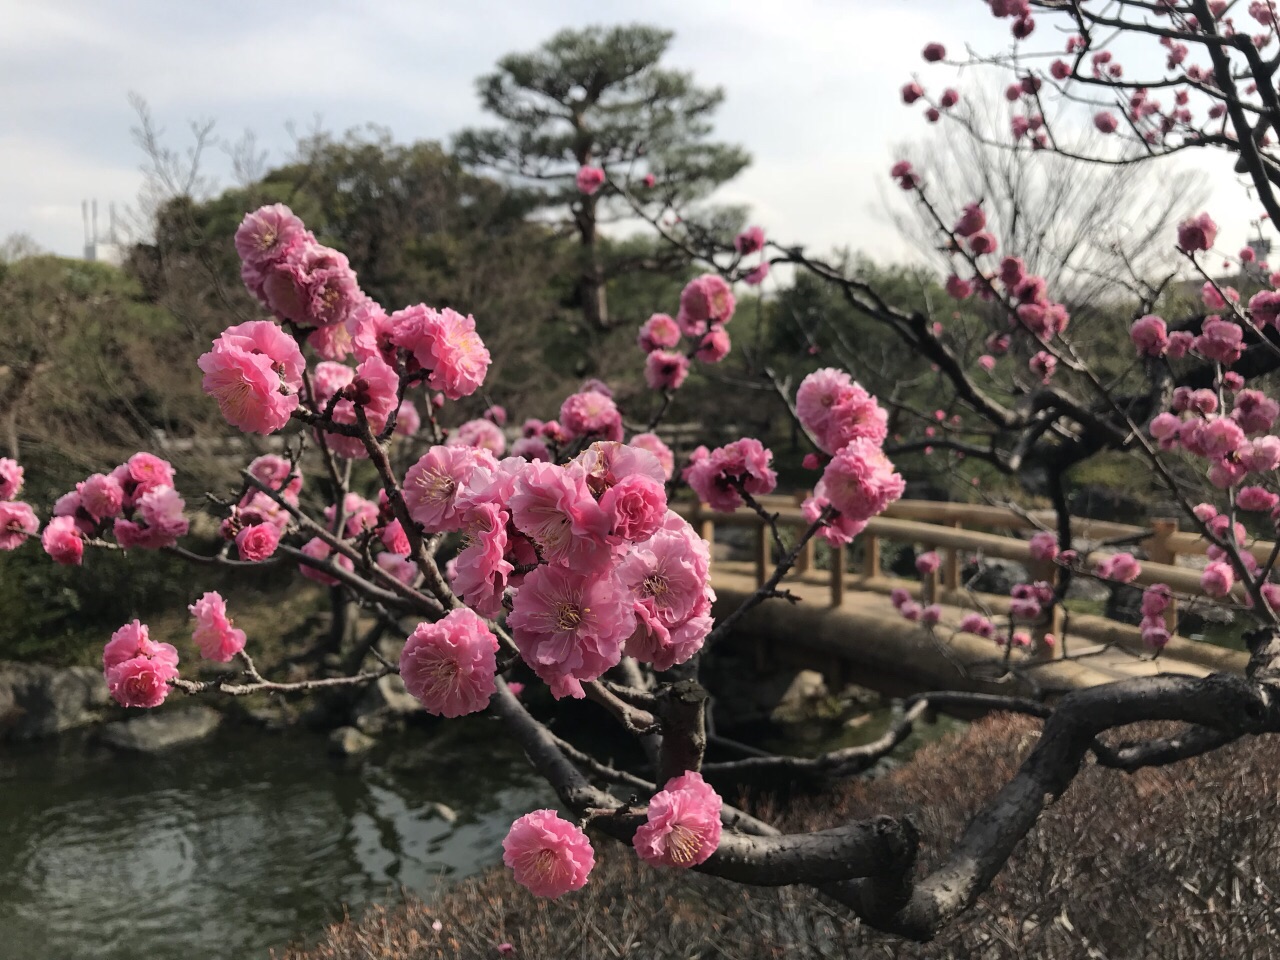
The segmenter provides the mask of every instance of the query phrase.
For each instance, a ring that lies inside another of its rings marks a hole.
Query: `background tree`
[[[638,270],[671,270],[685,261],[671,248],[654,249],[642,255],[608,249],[598,229],[621,213],[613,183],[592,194],[579,191],[574,178],[583,166],[601,167],[614,181],[629,182],[632,189],[653,191],[684,207],[742,171],[750,159],[740,147],[710,141],[712,115],[723,99],[723,90],[696,86],[690,73],[660,66],[674,34],[645,24],[561,31],[532,53],[512,54],[500,60],[496,71],[477,80],[482,106],[504,123],[500,128],[464,130],[455,137],[455,150],[465,164],[507,175],[544,208],[569,208],[570,230],[577,236],[581,257],[575,295],[588,329],[606,330],[619,321],[611,317],[605,288],[611,279]],[[654,187],[645,186],[644,174],[652,174]]]

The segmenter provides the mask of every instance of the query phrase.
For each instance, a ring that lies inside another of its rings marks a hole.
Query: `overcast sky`
[[[721,196],[751,205],[753,218],[779,240],[800,240],[814,250],[846,245],[889,261],[908,252],[882,213],[894,145],[930,135],[919,111],[902,107],[897,90],[915,72],[937,87],[956,78],[944,68],[926,67],[918,55],[924,43],[937,38],[958,52],[968,40],[977,50],[998,51],[1006,44],[1007,24],[993,20],[980,0],[652,0],[642,6],[605,0],[399,0],[182,3],[171,0],[0,0],[5,29],[0,35],[0,234],[26,232],[48,251],[78,256],[83,242],[80,200],[96,197],[101,204],[131,205],[139,192],[141,155],[131,138],[130,91],[145,97],[173,147],[185,146],[188,121],[210,117],[228,141],[251,129],[274,162],[290,154],[289,121],[305,128],[317,118],[334,133],[368,123],[385,126],[399,141],[444,140],[461,127],[484,123],[472,84],[504,53],[534,48],[559,28],[643,19],[677,31],[669,63],[693,70],[700,82],[724,86],[728,97],[716,123],[719,138],[747,146],[755,161]],[[1210,207],[1224,228],[1220,246],[1230,250],[1243,241],[1253,210],[1232,176],[1218,164]],[[214,155],[207,169],[228,183],[225,157]]]

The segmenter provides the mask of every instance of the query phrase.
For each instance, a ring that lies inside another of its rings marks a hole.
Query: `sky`
[[[172,149],[190,146],[189,122],[211,118],[224,142],[252,130],[270,165],[290,157],[290,127],[306,128],[317,122],[333,133],[372,123],[387,128],[397,141],[441,140],[465,126],[484,125],[473,82],[507,52],[530,50],[561,28],[634,21],[637,5],[606,0],[397,0],[182,3],[171,0],[0,0],[0,171],[0,237],[27,232],[42,249],[74,257],[83,247],[81,200],[97,198],[105,224],[107,204],[136,204],[144,157],[130,134],[137,121],[128,94],[144,97]],[[920,49],[931,40],[993,53],[1007,47],[1007,23],[994,20],[979,0],[696,0],[648,0],[642,19],[677,32],[667,63],[693,71],[699,83],[723,86],[727,96],[715,122],[718,139],[741,144],[753,154],[753,165],[718,194],[726,202],[746,204],[773,239],[802,243],[812,251],[850,246],[887,262],[915,255],[890,224],[884,203],[900,202],[886,174],[898,144],[928,139],[931,127],[900,102],[899,87],[916,74],[931,87],[958,82],[955,69],[923,64]],[[1215,189],[1209,205],[1222,226],[1223,249],[1243,242],[1254,211],[1229,169],[1203,158]],[[228,156],[215,148],[203,168],[222,187],[231,183]],[[957,84],[998,81],[970,72]]]

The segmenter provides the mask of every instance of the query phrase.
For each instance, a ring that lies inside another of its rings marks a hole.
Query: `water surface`
[[[459,878],[500,860],[501,840],[515,816],[555,802],[549,788],[534,776],[493,720],[477,716],[390,738],[358,761],[329,758],[322,735],[231,729],[202,744],[156,756],[123,755],[75,738],[30,745],[0,745],[0,956],[7,960],[215,960],[266,957],[268,947],[316,933],[343,908],[396,897],[401,886],[429,896],[442,878]],[[436,804],[445,804],[458,815],[453,823],[441,817]]]

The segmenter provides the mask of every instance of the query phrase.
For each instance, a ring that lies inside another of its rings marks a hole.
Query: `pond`
[[[199,745],[156,756],[117,754],[80,739],[0,747],[0,954],[6,960],[223,960],[266,957],[268,948],[315,933],[349,907],[395,898],[401,886],[428,895],[441,880],[461,877],[499,861],[502,840],[514,817],[555,801],[493,721],[477,716],[390,738],[356,762],[330,758],[324,736],[299,732],[275,734],[232,728]]]

